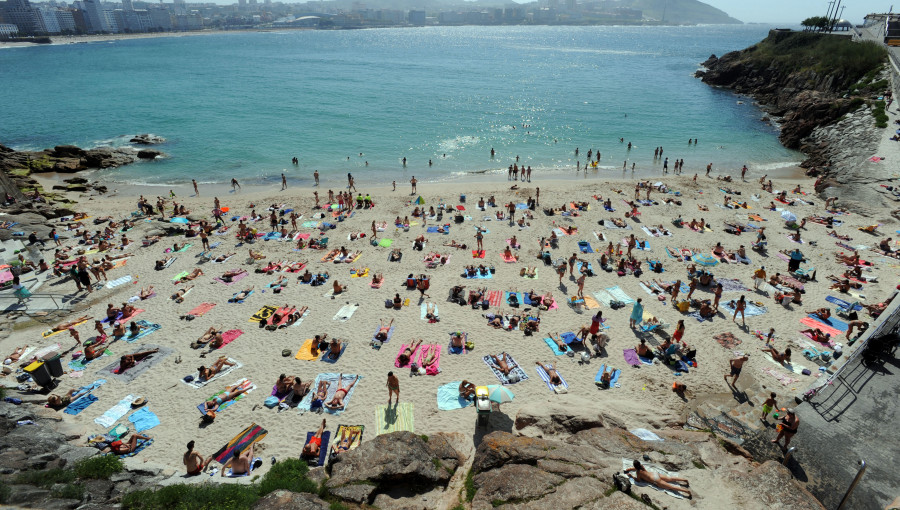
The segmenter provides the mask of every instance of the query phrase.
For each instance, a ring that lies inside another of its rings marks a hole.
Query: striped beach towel
[[[261,440],[269,433],[264,429],[253,422],[251,425],[246,428],[237,435],[224,446],[217,451],[213,456],[216,461],[223,464],[234,456],[235,451],[242,453],[252,444]]]
[[[377,435],[400,431],[407,431],[414,432],[414,407],[412,403],[400,403],[393,407],[382,405],[377,406],[375,412],[375,421],[377,429]]]

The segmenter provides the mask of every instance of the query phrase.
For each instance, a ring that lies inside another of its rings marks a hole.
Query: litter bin
[[[37,385],[44,387],[52,386],[52,378],[46,363],[36,361],[24,368],[24,371],[30,375]]]
[[[62,377],[64,373],[61,362],[61,354],[57,353],[49,353],[43,357],[44,362],[51,376],[55,378]]]

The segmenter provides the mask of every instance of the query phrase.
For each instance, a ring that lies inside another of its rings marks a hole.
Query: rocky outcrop
[[[332,460],[330,467],[331,477],[325,484],[329,493],[340,498],[360,503],[370,503],[377,493],[402,487],[413,493],[427,491],[437,486],[445,486],[464,459],[443,434],[438,434],[422,437],[409,432],[400,432],[377,436],[372,440],[364,442],[355,450],[344,453]]]
[[[329,510],[331,507],[329,503],[312,494],[302,493],[295,493],[284,490],[278,490],[271,493],[257,501],[252,509],[257,510]]]
[[[163,137],[151,134],[140,134],[136,135],[129,140],[129,144],[130,143],[141,145],[152,145],[164,143],[167,140]]]

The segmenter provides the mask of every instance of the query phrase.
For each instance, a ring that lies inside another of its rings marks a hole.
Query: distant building
[[[408,14],[408,24],[416,26],[424,26],[426,23],[426,11],[422,10],[410,10]]]
[[[11,24],[16,26],[20,35],[27,35],[35,33],[38,28],[35,22],[35,15],[34,10],[28,0],[7,0],[3,15],[7,24]]]
[[[165,7],[150,7],[148,11],[150,22],[150,29],[157,31],[169,31],[173,29],[172,15]]]
[[[19,31],[17,25],[9,23],[0,24],[0,39],[7,39],[11,38],[18,37]]]
[[[81,4],[83,5],[84,17],[88,28],[88,32],[96,33],[99,32],[111,32],[110,27],[104,14],[104,11],[99,0],[81,0]]]
[[[72,9],[64,9],[60,8],[55,11],[56,18],[61,33],[77,33],[79,30],[77,26],[74,13]]]
[[[57,34],[61,32],[56,12],[58,8],[45,5],[34,8],[34,16],[35,30],[37,33],[52,34]]]

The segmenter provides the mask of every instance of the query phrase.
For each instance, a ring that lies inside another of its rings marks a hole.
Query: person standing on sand
[[[377,230],[375,220],[373,220],[371,226],[373,239],[377,238]]]
[[[539,203],[540,189],[538,186],[536,189],[536,194],[535,205],[539,207]]]
[[[714,308],[716,312],[718,312],[719,304],[723,291],[723,287],[721,283],[718,283],[714,292]]]
[[[392,397],[396,392],[396,404],[399,405],[399,395],[400,391],[399,384],[399,380],[392,371],[388,373],[387,380],[387,386],[389,390],[389,397],[388,406],[390,406]]]
[[[415,176],[412,176],[412,177],[410,181],[412,191],[411,195],[416,193],[417,183]],[[404,167],[405,165],[405,157],[404,159]]]
[[[196,196],[199,197],[199,194],[198,185],[195,179],[192,179],[192,183],[194,191]]]
[[[742,181],[745,181],[745,176],[748,170],[746,165],[743,165],[741,172],[741,177]]]
[[[282,186],[281,190],[285,190],[287,187],[286,177],[284,173],[282,173],[281,176]]]
[[[319,186],[319,174],[317,170],[315,170],[313,174],[314,180],[314,186]]]
[[[231,184],[234,192],[237,189],[241,189],[241,187],[237,180],[234,178],[231,179]]]
[[[188,476],[197,476],[207,468],[212,458],[211,456],[205,460],[200,453],[194,450],[195,442],[192,440],[187,443],[187,451],[183,457],[183,464],[185,465]]]
[[[730,374],[723,375],[723,378],[727,384],[729,375],[733,378],[730,384],[731,386],[735,386],[737,380],[741,372],[744,363],[749,360],[748,356],[744,355],[744,356],[730,360]]]
[[[633,330],[643,319],[643,311],[644,309],[641,303],[642,299],[638,298],[633,306],[632,312],[630,318],[630,326]]]
[[[711,171],[712,165],[712,163],[709,163],[706,168],[706,177],[709,177]]]

